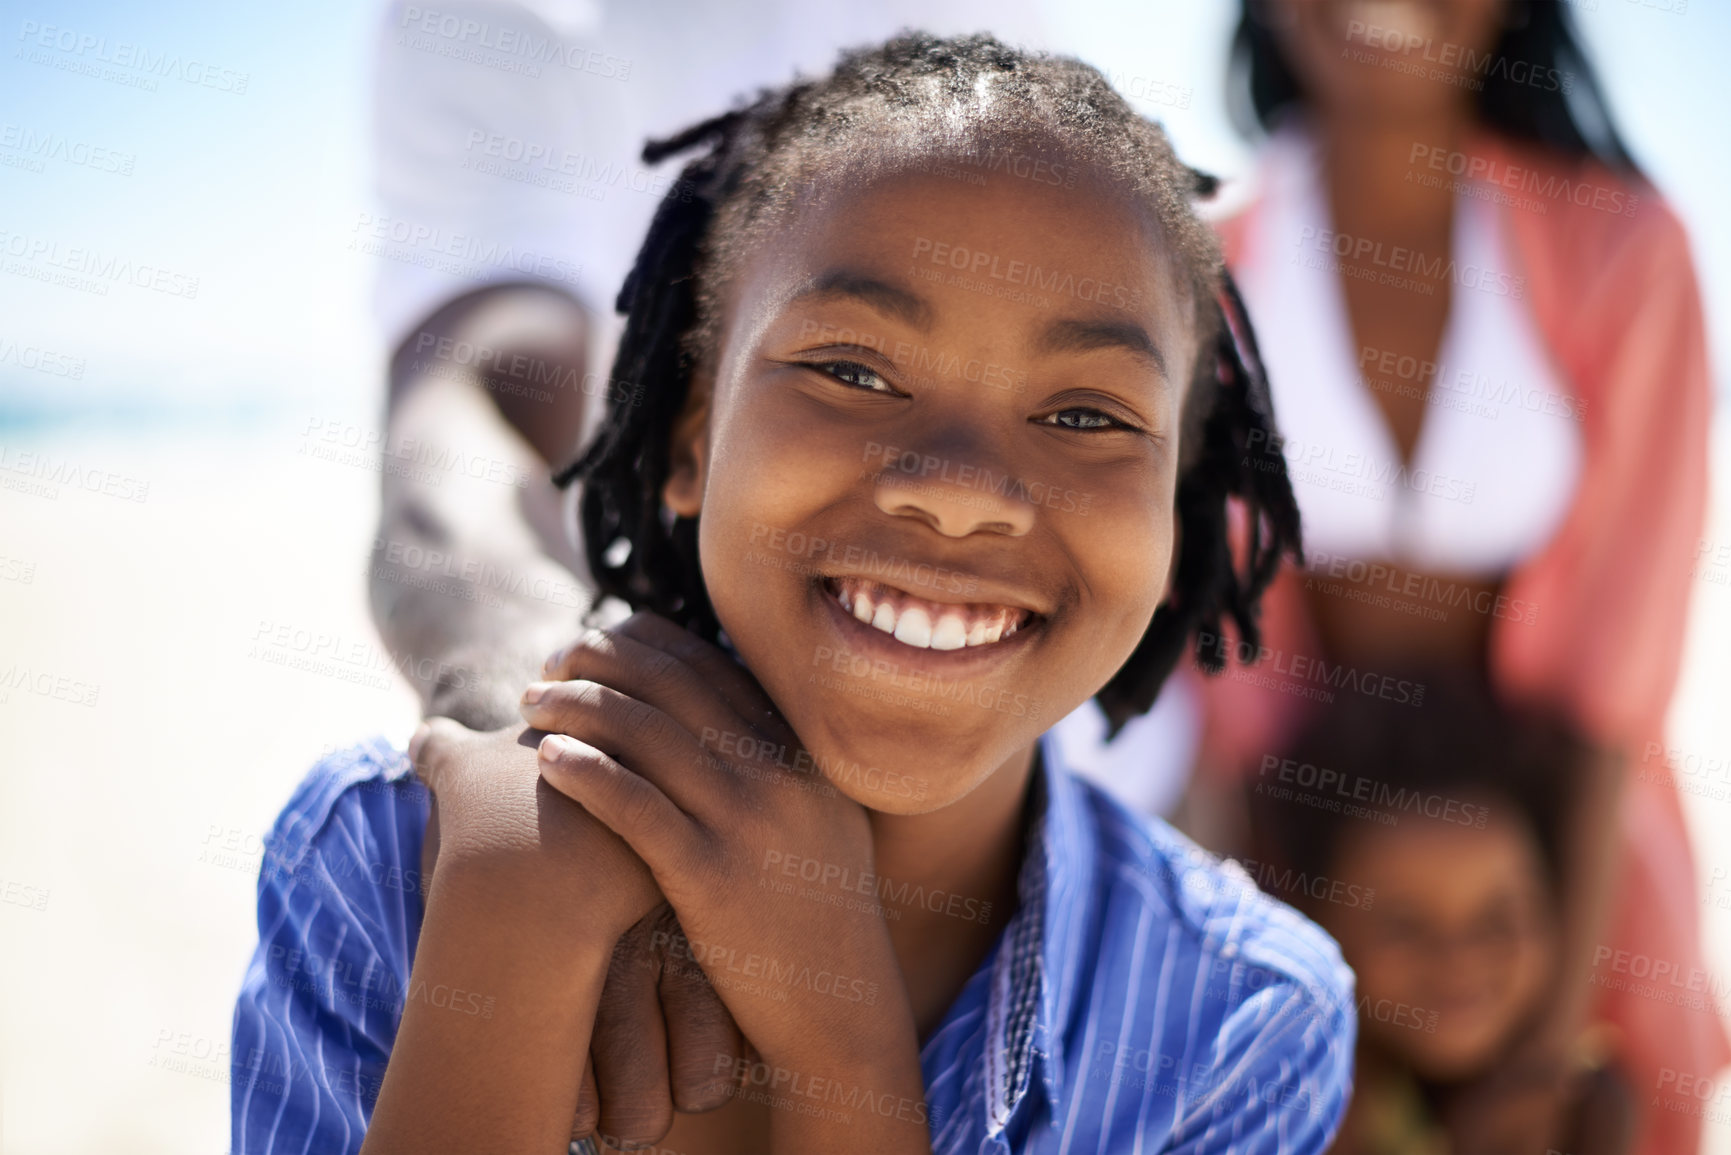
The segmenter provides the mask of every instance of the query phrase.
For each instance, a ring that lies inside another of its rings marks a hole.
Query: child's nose
[[[1027,483],[1000,465],[955,455],[909,452],[887,461],[873,482],[876,505],[887,514],[921,519],[945,536],[960,537],[981,532],[1021,537],[1032,529],[1036,505]]]

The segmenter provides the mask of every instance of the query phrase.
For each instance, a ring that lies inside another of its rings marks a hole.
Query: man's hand
[[[672,913],[656,892],[646,898],[657,904],[618,939],[599,1004],[572,1132],[575,1140],[598,1132],[617,1148],[657,1143],[670,1129],[674,1109],[693,1114],[727,1104],[735,1087],[730,1074],[717,1077],[717,1055],[740,1056],[741,1034],[700,968],[668,953],[683,937]],[[410,746],[418,768],[453,794],[453,782],[468,773],[456,763],[519,765],[536,774],[533,746],[522,744],[525,733],[519,726],[481,734],[444,719],[433,719]],[[435,820],[430,823],[423,848],[421,878],[432,880],[440,853],[441,825],[468,820],[451,813],[454,802],[441,806],[435,789]],[[635,894],[644,879],[634,854],[611,885]],[[608,886],[605,854],[575,868],[596,887]]]
[[[572,1136],[574,1140],[598,1133],[611,1146],[622,1149],[658,1143],[671,1129],[674,1111],[699,1114],[727,1104],[736,1088],[731,1062],[718,1077],[718,1055],[737,1059],[742,1053],[742,1035],[700,968],[670,954],[670,947],[684,939],[672,909],[663,903],[626,933],[615,949],[591,1039],[590,1068],[585,1077]],[[664,1036],[665,1049],[656,1044]]]

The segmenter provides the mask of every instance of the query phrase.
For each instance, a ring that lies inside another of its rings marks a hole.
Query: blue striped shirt
[[[1066,770],[1049,738],[1043,745],[1016,913],[921,1052],[933,1149],[937,1152],[1300,1154],[1326,1151],[1349,1096],[1355,1030],[1352,977],[1331,939],[1295,912],[1261,893],[1236,864],[1220,862],[1158,820],[1136,815]],[[429,799],[402,754],[378,739],[325,758],[301,783],[268,838],[259,884],[259,942],[238,998],[233,1038],[232,1129],[235,1155],[358,1151],[407,999],[419,999],[485,1017],[492,1009],[476,994],[410,984],[411,966],[423,915],[418,872]]]

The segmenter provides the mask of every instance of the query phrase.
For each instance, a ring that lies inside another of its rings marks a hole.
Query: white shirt
[[[374,99],[379,213],[356,230],[379,260],[375,301],[384,335],[393,346],[424,316],[450,297],[487,282],[530,278],[550,281],[575,293],[604,327],[614,322],[613,301],[647,231],[655,208],[683,165],[679,157],[650,169],[638,159],[646,138],[667,135],[738,106],[764,88],[829,71],[842,48],[882,41],[905,25],[953,35],[988,28],[1002,39],[1039,46],[1043,34],[1031,0],[764,0],[733,6],[706,0],[457,0],[425,4],[391,0],[384,5]]]
[[[1315,559],[1387,560],[1424,572],[1495,576],[1540,550],[1557,530],[1572,503],[1583,451],[1575,401],[1537,333],[1524,284],[1512,260],[1499,208],[1487,198],[1456,195],[1453,253],[1432,255],[1379,246],[1333,231],[1320,183],[1318,158],[1307,136],[1289,129],[1268,144],[1261,207],[1237,276],[1264,355],[1290,477],[1300,507],[1307,553]],[[1355,355],[1340,277],[1375,279],[1389,293],[1416,293],[1412,272],[1447,268],[1452,281],[1450,311],[1435,369],[1366,349]],[[1428,406],[1409,466],[1404,467],[1395,441],[1370,389],[1413,390],[1430,380]]]

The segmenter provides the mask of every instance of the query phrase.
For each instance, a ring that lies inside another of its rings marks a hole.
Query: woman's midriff
[[[1521,622],[1521,608],[1500,597],[1500,579],[1415,571],[1396,566],[1367,564],[1338,575],[1325,572],[1306,572],[1302,580],[1308,611],[1329,660],[1368,667],[1485,669],[1488,636],[1493,623],[1501,619]]]

